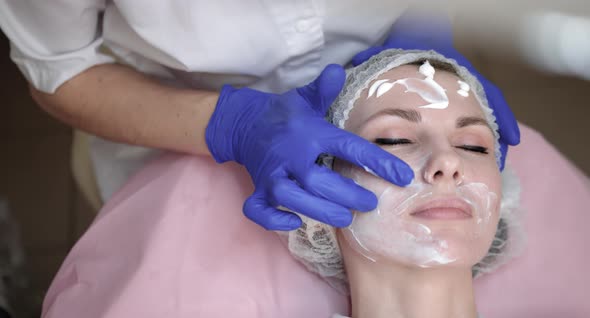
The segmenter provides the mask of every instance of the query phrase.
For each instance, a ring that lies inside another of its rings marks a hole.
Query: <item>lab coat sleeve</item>
[[[92,66],[105,63],[110,63],[114,61],[112,57],[100,51],[102,40],[101,16],[105,6],[105,0],[0,0],[0,26],[10,41],[10,52],[11,58],[31,84],[39,90],[48,93],[54,93],[61,84]]]

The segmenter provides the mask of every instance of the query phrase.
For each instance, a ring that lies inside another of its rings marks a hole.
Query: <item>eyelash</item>
[[[412,141],[408,139],[404,139],[384,138],[376,138],[374,142],[379,145],[395,145],[408,144],[412,144]]]
[[[412,144],[412,141],[408,139],[400,138],[402,139],[386,138],[376,138],[374,142],[378,145],[384,145],[386,146],[397,145]],[[459,146],[455,147],[461,149],[468,151],[484,154],[488,154],[488,148],[480,146],[470,145],[463,145]]]
[[[486,147],[470,145],[463,145],[461,146],[457,146],[457,148],[465,150],[484,154],[488,154],[488,150]]]

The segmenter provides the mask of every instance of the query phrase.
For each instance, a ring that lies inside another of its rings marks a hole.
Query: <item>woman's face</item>
[[[439,70],[429,80],[419,72],[419,66],[405,65],[386,72],[364,90],[352,110],[345,129],[359,135],[405,161],[413,168],[415,175],[413,183],[405,188],[397,187],[353,165],[337,161],[334,168],[376,194],[380,203],[375,211],[364,213],[356,212],[352,226],[342,230],[348,244],[361,255],[375,261],[393,261],[424,267],[447,265],[471,267],[485,256],[496,232],[501,190],[501,179],[494,152],[495,138],[473,93],[454,74]]]

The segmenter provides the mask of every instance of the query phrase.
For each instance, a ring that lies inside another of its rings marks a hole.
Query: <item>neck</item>
[[[353,318],[379,318],[383,317],[424,318],[473,318],[477,317],[470,269],[449,267],[433,268],[429,269],[406,266],[401,264],[372,262],[362,258],[357,257],[345,260],[350,284]]]

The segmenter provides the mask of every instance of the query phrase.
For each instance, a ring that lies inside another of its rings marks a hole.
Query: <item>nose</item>
[[[458,185],[462,183],[464,175],[463,174],[463,166],[461,158],[452,150],[448,150],[434,153],[428,161],[424,170],[424,180],[425,182],[433,185],[442,183]]]

